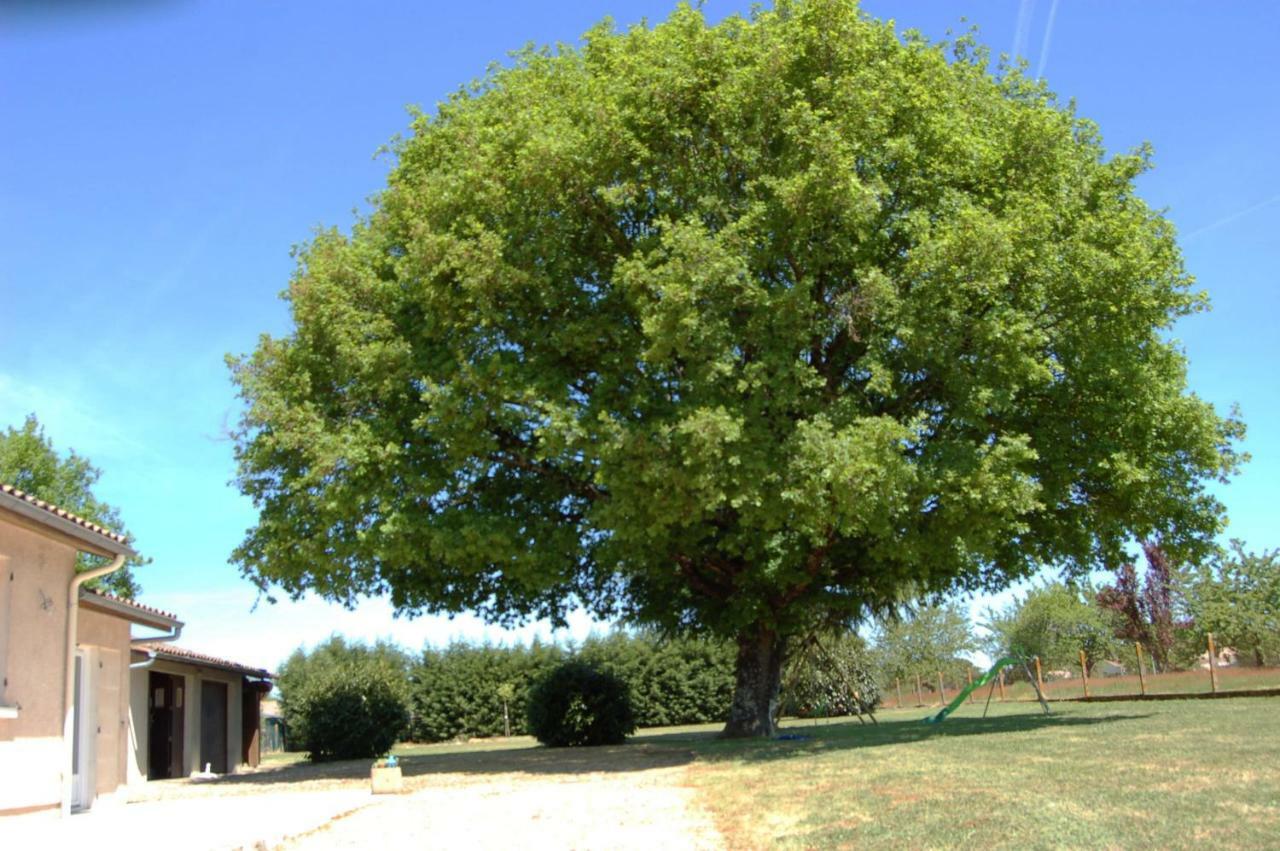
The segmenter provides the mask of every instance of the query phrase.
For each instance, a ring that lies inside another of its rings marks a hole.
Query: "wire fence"
[[[1092,700],[1188,697],[1259,693],[1280,693],[1280,667],[1245,666],[1232,650],[1215,648],[1210,635],[1206,652],[1192,669],[1158,672],[1147,653],[1135,644],[1130,660],[1087,660],[1082,651],[1076,664],[1049,668],[1036,657],[1029,659],[1025,670],[1020,667],[1007,667],[989,684],[971,691],[965,701],[972,703],[1023,701],[1036,701],[1037,695],[1028,675],[1037,678],[1042,692],[1047,700]],[[953,700],[980,675],[971,670],[960,677],[943,671],[897,679],[882,685],[881,709],[943,706]]]

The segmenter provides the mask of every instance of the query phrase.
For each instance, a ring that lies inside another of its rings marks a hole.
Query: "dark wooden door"
[[[208,765],[213,773],[227,774],[227,742],[228,690],[226,684],[206,680],[201,683],[201,726],[200,730],[201,752],[201,771]]]
[[[148,758],[147,773],[148,779],[163,779],[183,776],[183,744],[185,731],[183,701],[183,678],[151,671],[149,679],[148,714]]]

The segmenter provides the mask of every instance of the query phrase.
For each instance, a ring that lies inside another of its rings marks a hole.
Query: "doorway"
[[[71,805],[73,810],[85,810],[92,804],[93,768],[96,754],[94,728],[90,721],[96,710],[91,684],[91,668],[86,650],[76,649],[74,662],[72,746],[72,796]]]
[[[149,780],[176,778],[184,775],[184,681],[182,677],[152,671],[149,676],[148,749],[148,769],[147,776]]]
[[[225,683],[203,680],[201,684],[201,721],[200,728],[201,750],[201,768],[207,768],[215,774],[227,774],[228,704],[228,689]]]

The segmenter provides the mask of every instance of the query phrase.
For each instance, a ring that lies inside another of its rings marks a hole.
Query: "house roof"
[[[273,679],[274,675],[264,669],[256,668],[166,643],[137,643],[135,648],[164,660],[220,669],[263,679]]]
[[[124,618],[133,622],[159,629],[172,629],[183,624],[176,615],[104,592],[81,587],[79,597],[81,606]]]
[[[6,509],[28,524],[33,524],[75,540],[80,549],[103,556],[125,555],[136,555],[123,534],[117,533],[27,493],[9,484],[0,483],[0,509]]]

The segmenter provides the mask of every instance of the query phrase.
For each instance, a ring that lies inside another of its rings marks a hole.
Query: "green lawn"
[[[928,709],[905,709],[880,712],[880,723],[787,721],[784,732],[808,737],[791,741],[721,741],[714,726],[643,730],[622,747],[545,750],[527,737],[429,745],[397,745],[409,784],[416,789],[440,782],[441,775],[519,774],[545,777],[549,783],[582,773],[641,771],[658,767],[678,767],[733,849],[876,847],[1049,848],[1053,847],[1246,848],[1280,847],[1280,697],[1157,702],[1057,703],[1047,718],[1035,702],[992,704],[990,718],[981,719],[982,703],[964,705],[941,726],[920,723]],[[300,757],[290,754],[267,757],[283,771],[231,780],[239,782],[361,783],[368,773],[368,760],[316,765],[287,765]]]
[[[981,705],[964,707],[940,726],[920,724],[921,710],[886,711],[875,728],[847,722],[815,726],[810,722],[792,722],[787,731],[813,737],[805,741],[725,742],[693,733],[651,732],[636,738],[656,745],[691,748],[696,755],[688,776],[734,848],[923,847],[1276,847],[1280,842],[1280,698],[1243,698],[1227,700],[1054,705],[1053,716],[1044,717],[1036,704],[993,705],[989,719],[980,719]]]

